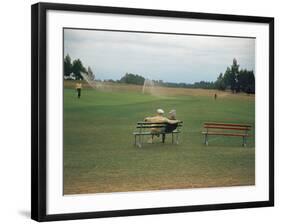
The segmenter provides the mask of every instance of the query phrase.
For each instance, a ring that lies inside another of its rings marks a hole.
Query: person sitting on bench
[[[165,132],[168,133],[170,133],[174,131],[178,126],[178,122],[176,123],[168,123],[165,128]],[[176,110],[172,109],[174,110],[171,110],[168,114],[168,119],[172,121],[176,120]]]
[[[157,113],[156,116],[150,117],[146,117],[145,120],[144,118],[145,122],[157,123],[161,123],[171,124],[176,124],[180,121],[176,120],[171,120],[168,118],[164,117],[164,111],[161,109],[157,109]],[[157,135],[155,136],[159,137],[160,133],[164,132],[166,128],[167,127],[162,127],[164,128],[151,128],[152,137],[148,141],[148,143],[152,143],[154,135]]]

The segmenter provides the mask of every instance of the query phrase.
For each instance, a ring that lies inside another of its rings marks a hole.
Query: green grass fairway
[[[255,185],[255,144],[254,139],[255,105],[254,96],[218,92],[218,100],[213,100],[213,92],[208,90],[193,90],[185,89],[175,90],[167,88],[166,95],[156,96],[142,94],[139,86],[104,91],[92,89],[83,89],[81,99],[77,99],[75,90],[66,85],[64,93],[64,194],[73,194],[107,192],[115,192],[186,188],[251,185]],[[167,136],[165,145],[159,140],[153,144],[145,144],[141,150],[133,145],[134,139],[132,134],[137,121],[142,121],[145,117],[154,115],[157,108],[162,108],[167,112],[171,109],[177,109],[177,118],[184,122],[183,132],[180,136],[180,145],[171,145],[171,137]],[[242,139],[237,137],[210,136],[208,147],[203,144],[202,123],[207,121],[238,123],[245,123],[253,125],[252,137],[248,139],[248,147],[242,148]]]

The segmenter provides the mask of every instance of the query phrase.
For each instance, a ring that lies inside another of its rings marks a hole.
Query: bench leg
[[[140,149],[142,146],[142,137],[143,136],[139,135],[139,139],[138,146]]]
[[[247,137],[243,136],[243,142],[242,146],[245,147],[246,147],[246,138]]]
[[[138,147],[141,148],[142,148],[142,138],[140,134],[139,136],[139,140],[137,144]]]
[[[208,145],[208,136],[209,135],[205,134],[205,139],[204,143],[207,147]]]
[[[165,134],[162,134],[162,143],[165,143],[165,136],[166,138]]]
[[[176,144],[179,144],[179,133],[177,133],[176,136]]]
[[[174,134],[172,132],[172,144],[174,144]]]
[[[140,134],[139,136],[135,135],[134,138],[135,136],[134,145],[140,148],[142,147],[140,140]],[[137,140],[138,137],[138,142]]]

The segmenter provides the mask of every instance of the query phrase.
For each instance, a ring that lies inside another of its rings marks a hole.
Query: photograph
[[[61,74],[63,81],[63,195],[150,191],[248,186],[254,186],[256,182],[255,175],[255,92],[256,38],[252,36],[232,36],[220,35],[209,35],[197,33],[174,33],[122,30],[94,29],[63,27],[63,74]]]

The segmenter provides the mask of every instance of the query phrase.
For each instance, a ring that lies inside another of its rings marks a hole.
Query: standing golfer
[[[78,82],[77,84],[76,82],[76,85],[77,95],[78,93],[77,97],[80,98],[81,97],[82,83]]]

